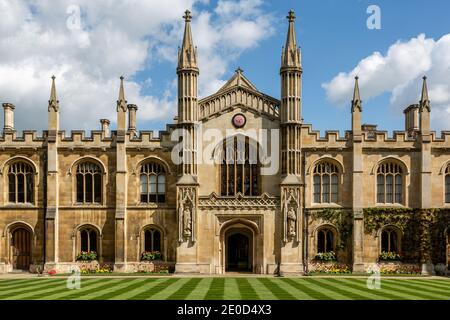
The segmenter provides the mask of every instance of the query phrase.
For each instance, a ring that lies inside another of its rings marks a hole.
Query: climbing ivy
[[[312,212],[312,216],[316,219],[320,219],[333,225],[337,228],[340,236],[339,238],[340,240],[337,246],[336,250],[343,250],[348,244],[349,239],[351,239],[353,224],[352,218],[352,214],[349,210],[330,208],[326,208],[328,209],[323,209]]]
[[[393,225],[397,227],[402,231],[403,235],[401,243],[402,247],[402,252],[405,260],[423,263],[429,261],[436,263],[440,263],[445,262],[446,248],[446,241],[445,230],[450,227],[450,209],[422,209],[400,208],[366,208],[364,211],[364,228],[366,234],[377,232],[387,225]]]

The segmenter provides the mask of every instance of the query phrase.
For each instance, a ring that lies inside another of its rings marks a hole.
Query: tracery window
[[[89,227],[84,227],[80,229],[80,242],[79,244],[81,253],[82,252],[98,252],[98,237],[97,230],[93,228],[88,226]]]
[[[9,166],[8,177],[9,196],[8,198],[10,203],[33,203],[34,187],[34,172],[31,165],[25,162],[14,162]]]
[[[85,204],[94,203],[101,203],[102,199],[102,171],[96,163],[88,161],[78,164],[76,174],[76,186],[77,202]]]
[[[164,168],[161,164],[154,162],[149,162],[141,165],[140,180],[140,201],[143,203],[165,203],[166,183],[166,172]]]
[[[223,142],[223,150],[220,169],[221,173],[221,195],[226,196],[233,196],[240,193],[246,196],[256,196],[260,194],[259,184],[260,167],[258,161],[259,154],[256,142],[244,136],[236,136],[231,139],[225,140]]]
[[[338,176],[339,172],[336,164],[324,161],[317,164],[314,169],[313,176],[313,187],[314,203],[338,203],[338,192],[339,178]]]
[[[145,251],[157,251],[161,252],[161,247],[162,249],[161,242],[161,232],[158,230],[154,228],[150,228],[145,231],[144,235],[145,239],[144,247]]]
[[[392,162],[386,162],[379,165],[377,172],[377,203],[387,203],[392,204],[396,203],[401,204],[403,201],[403,172],[401,167],[399,164]]]

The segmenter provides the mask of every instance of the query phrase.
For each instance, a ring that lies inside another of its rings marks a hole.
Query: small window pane
[[[99,203],[101,203],[101,191],[102,187],[101,182],[101,175],[99,174],[95,174],[94,177],[94,202]]]
[[[386,203],[393,203],[393,176],[389,174],[389,175],[386,176]]]
[[[450,175],[446,175],[445,180],[445,201],[446,203],[450,203]]]
[[[315,203],[319,203],[321,202],[320,195],[321,184],[320,183],[320,175],[314,175],[314,201]]]
[[[395,202],[397,203],[401,203],[402,201],[402,179],[401,175],[396,175],[395,178]]]
[[[8,175],[9,183],[9,202],[16,202],[16,175],[11,173],[11,174]]]
[[[93,201],[93,181],[92,176],[91,174],[87,174],[84,176],[85,182],[85,202],[88,203],[92,203]]]
[[[329,203],[330,201],[329,195],[330,193],[330,179],[329,175],[323,175],[322,178],[323,186],[323,190],[322,199],[324,203]]]
[[[157,179],[155,175],[150,175],[149,178],[150,183],[149,188],[150,186],[149,190],[151,194],[153,194],[157,192],[156,185]]]
[[[141,194],[147,194],[148,186],[147,175],[143,174],[140,177],[140,190]]]
[[[377,202],[379,203],[383,203],[385,202],[385,198],[384,196],[385,192],[384,183],[384,176],[381,174],[380,173],[377,177]]]

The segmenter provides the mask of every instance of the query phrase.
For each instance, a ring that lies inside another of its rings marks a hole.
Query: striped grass
[[[125,277],[106,278],[102,277],[81,278],[81,289],[67,289],[67,280],[63,278],[47,278],[13,279],[0,280],[0,300],[143,300],[147,299],[160,300],[269,300],[289,300],[293,299],[306,300],[450,300],[450,279],[441,278],[425,279],[417,278],[381,278],[381,288],[372,290],[367,287],[367,278],[341,277],[326,277],[322,278],[300,277],[284,277],[280,278],[262,277],[192,277],[141,277],[137,278]]]

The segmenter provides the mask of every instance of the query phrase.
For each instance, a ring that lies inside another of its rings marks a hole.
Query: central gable
[[[280,101],[274,98],[259,92],[255,86],[242,74],[242,70],[238,68],[232,78],[214,94],[200,100],[199,103],[199,120],[205,120],[209,118],[237,108],[243,108],[251,112],[266,116],[271,119],[274,120],[279,118],[279,111]]]

